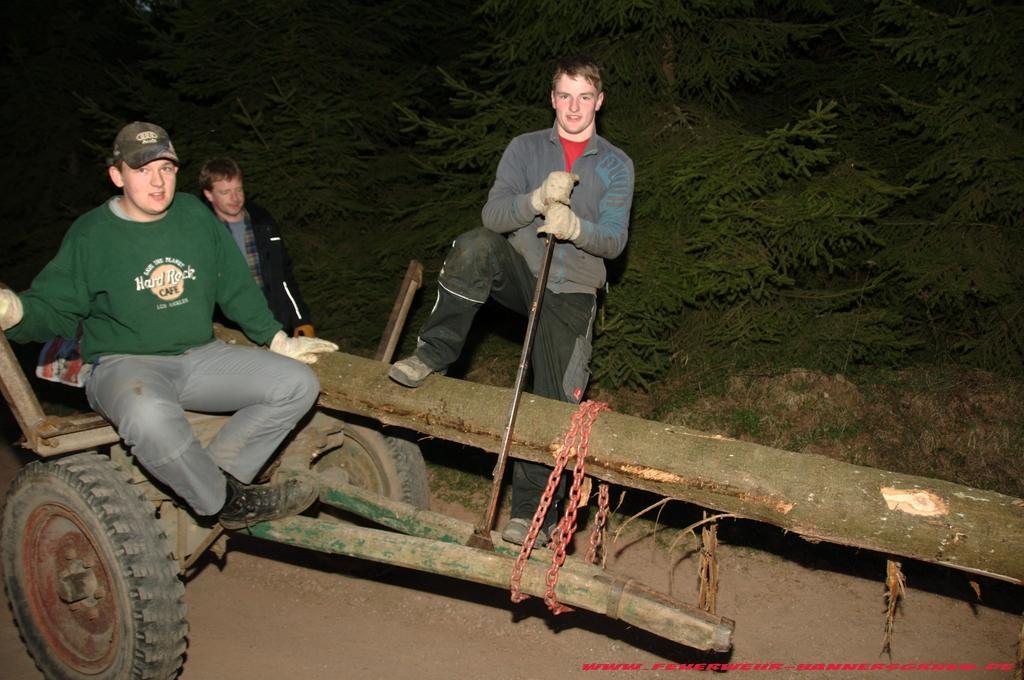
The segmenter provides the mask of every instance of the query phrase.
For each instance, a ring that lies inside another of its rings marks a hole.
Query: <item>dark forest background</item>
[[[1018,2],[873,0],[516,1],[334,0],[7,2],[0,9],[4,48],[0,66],[2,171],[0,279],[22,288],[55,251],[71,220],[113,193],[104,170],[111,140],[123,123],[140,118],[166,126],[183,160],[178,191],[195,191],[198,166],[210,155],[232,154],[246,171],[246,190],[282,222],[304,294],[313,307],[318,332],[350,351],[369,355],[379,339],[402,273],[412,256],[425,262],[428,283],[411,324],[414,330],[434,299],[430,288],[450,238],[476,224],[501,151],[514,134],[550,126],[549,77],[554,58],[582,50],[604,64],[606,99],[598,129],[635,159],[637,177],[630,243],[601,298],[593,369],[597,389],[647,389],[682,376],[711,376],[751,367],[850,373],[860,368],[956,364],[1014,376],[1024,374],[1024,48],[1024,10]]]

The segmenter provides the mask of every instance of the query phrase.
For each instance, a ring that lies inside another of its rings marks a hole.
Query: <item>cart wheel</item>
[[[28,464],[16,477],[7,495],[0,530],[0,557],[5,587],[26,647],[46,678],[74,679],[167,678],[174,676],[181,665],[186,633],[184,588],[152,507],[130,483],[130,477],[107,458],[93,453],[81,453],[52,462]]]
[[[429,506],[429,491],[425,464],[418,445],[413,441],[394,436],[388,436],[368,427],[346,423],[342,445],[322,455],[316,463],[316,469],[321,470],[340,468],[347,474],[349,484],[425,509]]]

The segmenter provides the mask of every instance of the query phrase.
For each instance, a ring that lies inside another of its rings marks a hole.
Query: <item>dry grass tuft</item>
[[[893,560],[887,560],[886,594],[887,610],[882,652],[891,654],[891,648],[895,616],[900,603],[905,596],[906,579],[901,569],[901,563]]]
[[[702,546],[700,551],[699,570],[699,586],[698,607],[711,614],[715,614],[717,605],[718,581],[717,532],[717,522],[703,526],[701,537]]]

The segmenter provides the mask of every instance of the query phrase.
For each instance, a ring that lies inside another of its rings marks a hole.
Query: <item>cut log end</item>
[[[930,491],[918,489],[899,489],[891,487],[882,487],[881,493],[889,509],[906,513],[911,515],[929,517],[948,515],[948,508],[946,502],[936,494]]]

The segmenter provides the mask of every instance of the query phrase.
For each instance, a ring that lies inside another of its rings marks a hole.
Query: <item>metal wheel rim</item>
[[[352,436],[346,436],[341,446],[324,454],[316,464],[318,468],[338,468],[344,471],[348,478],[348,483],[357,487],[387,496],[390,490],[385,476],[366,447]]]
[[[46,504],[35,509],[27,521],[23,538],[23,570],[30,609],[40,631],[58,658],[69,667],[84,674],[96,674],[108,668],[115,659],[121,635],[121,616],[115,601],[115,592],[108,565],[102,557],[94,536],[73,511],[62,505]],[[73,578],[72,573],[77,571],[80,580],[88,584],[83,590],[90,592],[86,598],[70,603],[60,597],[61,582]]]

